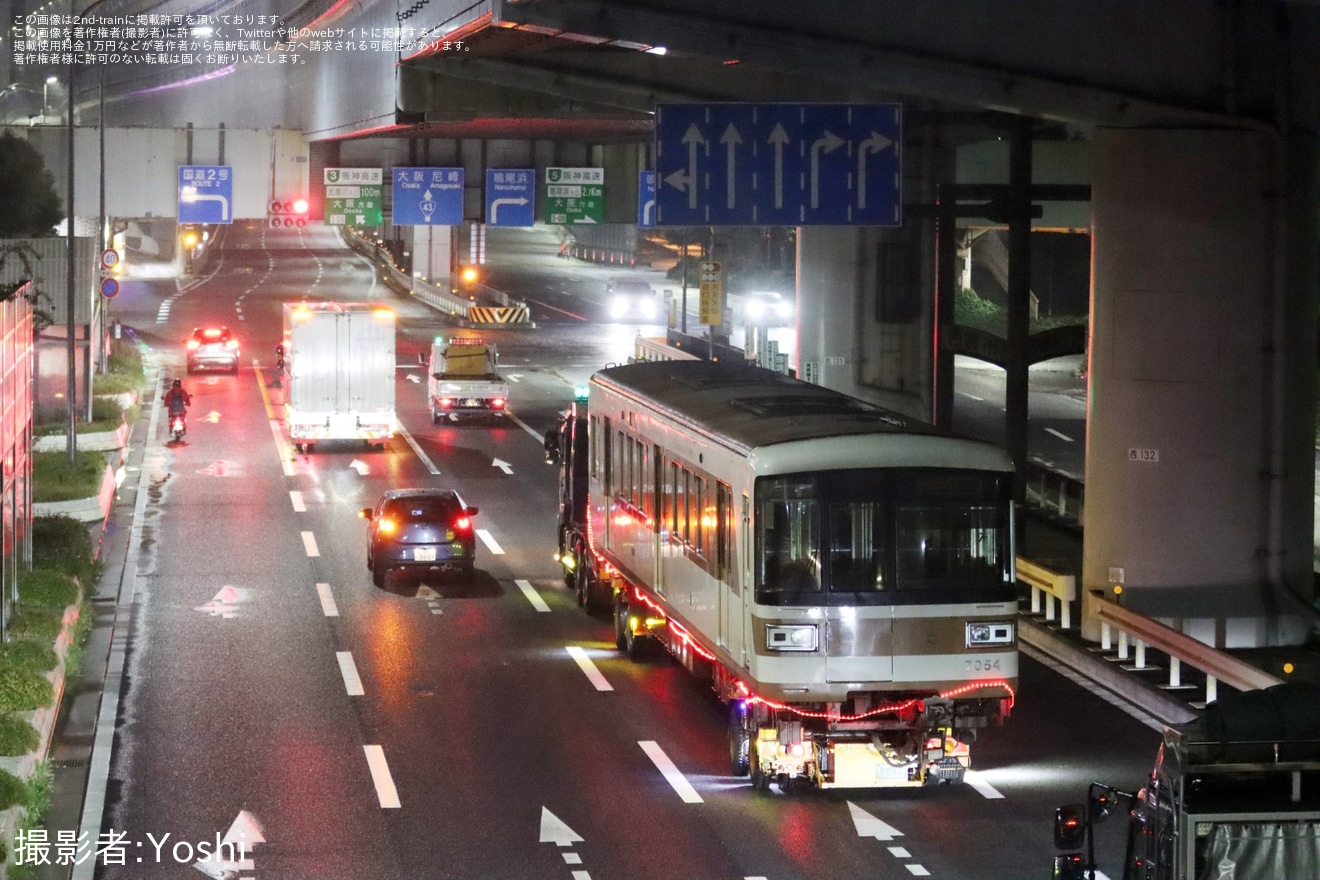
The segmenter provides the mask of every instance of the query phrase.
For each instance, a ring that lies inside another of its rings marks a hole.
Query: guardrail
[[[1128,609],[1111,600],[1103,590],[1091,590],[1090,594],[1095,601],[1094,615],[1101,624],[1101,650],[1113,650],[1114,633],[1118,636],[1118,659],[1129,659],[1129,641],[1134,649],[1134,663],[1130,668],[1136,670],[1148,669],[1145,650],[1149,647],[1161,651],[1169,657],[1168,688],[1182,688],[1181,667],[1184,662],[1206,675],[1205,700],[1208,704],[1217,698],[1217,684],[1222,682],[1239,690],[1261,689],[1282,683],[1281,679],[1156,621]]]
[[[644,337],[639,334],[635,340],[633,362],[642,362],[676,360],[700,360],[698,356],[686,350],[668,345],[663,338],[656,338]]]
[[[1071,475],[1054,470],[1038,462],[1028,460],[1024,473],[1027,503],[1044,513],[1080,528],[1084,509],[1085,486],[1083,481]]]
[[[1075,576],[1058,574],[1019,556],[1015,560],[1016,579],[1031,587],[1031,614],[1041,614],[1043,603],[1045,620],[1052,623],[1056,618],[1056,604],[1061,610],[1061,626],[1066,630],[1072,628],[1072,603],[1077,597]]]

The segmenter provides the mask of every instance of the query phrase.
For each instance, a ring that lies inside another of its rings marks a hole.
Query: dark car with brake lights
[[[187,358],[187,370],[190,374],[198,370],[211,368],[226,369],[235,374],[239,371],[239,344],[226,326],[219,327],[195,328],[192,335],[186,342]]]
[[[454,490],[417,488],[388,490],[375,507],[362,509],[359,515],[369,522],[367,556],[367,567],[372,572],[374,584],[380,588],[391,571],[455,571],[468,578],[474,572],[475,536],[472,520],[479,509],[467,505]]]

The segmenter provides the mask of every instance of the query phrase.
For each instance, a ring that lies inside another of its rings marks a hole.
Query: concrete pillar
[[[852,227],[799,227],[797,234],[797,376],[928,422],[931,417],[932,347],[930,291],[934,283],[927,273],[914,294],[921,302],[899,321],[881,322],[877,304],[878,264],[883,243],[911,242],[913,249],[907,260],[920,261],[922,238],[898,230]]]
[[[1284,460],[1313,444],[1313,423],[1287,410],[1314,406],[1285,391],[1287,369],[1315,381],[1314,338],[1307,349],[1283,319],[1299,296],[1311,298],[1305,333],[1313,335],[1315,278],[1293,287],[1287,280],[1281,143],[1263,132],[1105,129],[1098,135],[1093,197],[1094,223],[1083,580],[1085,595],[1121,584],[1123,604],[1220,648],[1299,643],[1308,633],[1298,592],[1311,590],[1310,503],[1292,487],[1311,486],[1314,465],[1288,469]],[[1088,615],[1083,632],[1096,639],[1096,626]],[[1301,540],[1295,517],[1305,523]]]

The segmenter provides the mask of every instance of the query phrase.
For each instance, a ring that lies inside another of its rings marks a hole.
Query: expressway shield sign
[[[233,170],[231,166],[178,166],[178,214],[177,219],[180,224],[229,224],[233,222]]]
[[[663,226],[708,225],[901,225],[901,104],[659,104],[656,114],[657,224]]]

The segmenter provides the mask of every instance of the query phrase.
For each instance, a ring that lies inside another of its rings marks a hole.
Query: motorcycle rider
[[[166,406],[171,419],[175,416],[186,416],[186,409],[192,402],[192,396],[183,388],[181,379],[175,378],[169,391],[163,396],[162,401]]]

